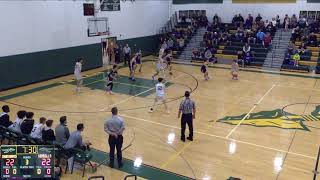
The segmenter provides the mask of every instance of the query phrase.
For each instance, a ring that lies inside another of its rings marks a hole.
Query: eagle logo
[[[320,121],[320,105],[319,105],[317,106],[316,106],[314,111],[312,111],[310,115],[298,115],[287,112],[281,109],[279,109],[268,111],[263,111],[255,113],[252,113],[246,117],[241,124],[241,125],[245,125],[259,127],[274,127],[284,129],[294,129],[299,130],[310,131],[310,130],[306,124],[306,122],[311,121]],[[223,118],[218,120],[217,122],[226,123],[226,124],[235,125],[239,124],[242,119],[247,115],[245,114],[241,114],[243,115],[235,116],[227,116]]]

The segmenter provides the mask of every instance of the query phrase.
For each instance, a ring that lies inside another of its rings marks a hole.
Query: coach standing
[[[126,66],[127,62],[130,68],[130,58],[131,50],[128,44],[127,43],[123,49],[124,55],[124,63]]]
[[[118,167],[121,168],[123,164],[122,163],[122,151],[123,137],[122,135],[125,128],[123,119],[117,115],[118,113],[118,109],[115,107],[114,106],[111,110],[112,114],[112,117],[108,120],[105,122],[104,127],[105,133],[106,131],[109,135],[109,139],[108,140],[110,151],[109,155],[110,161],[109,165],[112,169],[114,166],[114,159],[115,147],[117,151],[117,153]]]
[[[189,137],[187,137],[188,140],[193,141],[193,119],[195,119],[195,115],[196,111],[195,103],[194,101],[190,99],[190,93],[191,92],[187,91],[185,93],[185,98],[181,103],[179,108],[178,117],[179,119],[181,115],[181,117],[181,141],[185,142],[185,134],[186,124],[188,124],[189,130]],[[181,114],[181,112],[182,113],[182,117]]]

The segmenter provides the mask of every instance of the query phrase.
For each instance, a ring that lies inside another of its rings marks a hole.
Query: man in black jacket
[[[8,114],[10,111],[9,106],[5,105],[2,107],[3,112],[0,114],[0,125],[7,127],[8,127],[12,124],[13,124],[10,120],[10,118]]]
[[[24,134],[28,135],[30,134],[32,130],[34,125],[34,121],[33,119],[34,113],[32,112],[27,112],[26,114],[26,118],[21,124],[21,132]]]

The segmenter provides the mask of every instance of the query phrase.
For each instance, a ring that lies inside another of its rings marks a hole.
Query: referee
[[[181,123],[181,141],[185,142],[185,134],[186,124],[188,124],[189,130],[189,137],[187,137],[188,140],[193,141],[193,119],[195,119],[195,115],[196,111],[195,103],[194,101],[190,99],[190,93],[191,92],[187,91],[185,93],[185,98],[181,103],[179,108],[178,117],[179,119],[181,115],[182,112]]]
[[[106,131],[109,135],[108,143],[109,145],[110,151],[109,156],[110,160],[109,165],[112,169],[114,166],[114,159],[115,147],[117,151],[118,168],[119,167],[120,168],[123,166],[122,161],[122,151],[123,137],[122,135],[125,128],[123,119],[116,114],[118,114],[118,110],[117,107],[113,107],[111,110],[112,113],[112,117],[108,120],[105,122],[104,127],[105,133]]]

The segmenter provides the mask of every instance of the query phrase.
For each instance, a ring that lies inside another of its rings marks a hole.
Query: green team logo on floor
[[[307,121],[320,121],[320,105],[316,106],[314,111],[309,115],[298,115],[289,113],[284,111],[283,113],[281,109],[278,109],[270,111],[262,111],[257,113],[253,113],[248,116],[241,124],[242,125],[247,125],[259,127],[275,127],[285,129],[295,129],[309,131],[311,130],[305,125],[306,120]],[[218,120],[218,122],[220,122],[232,125],[236,125],[247,115],[245,114],[241,114],[243,115],[235,116],[227,116],[223,118]]]

